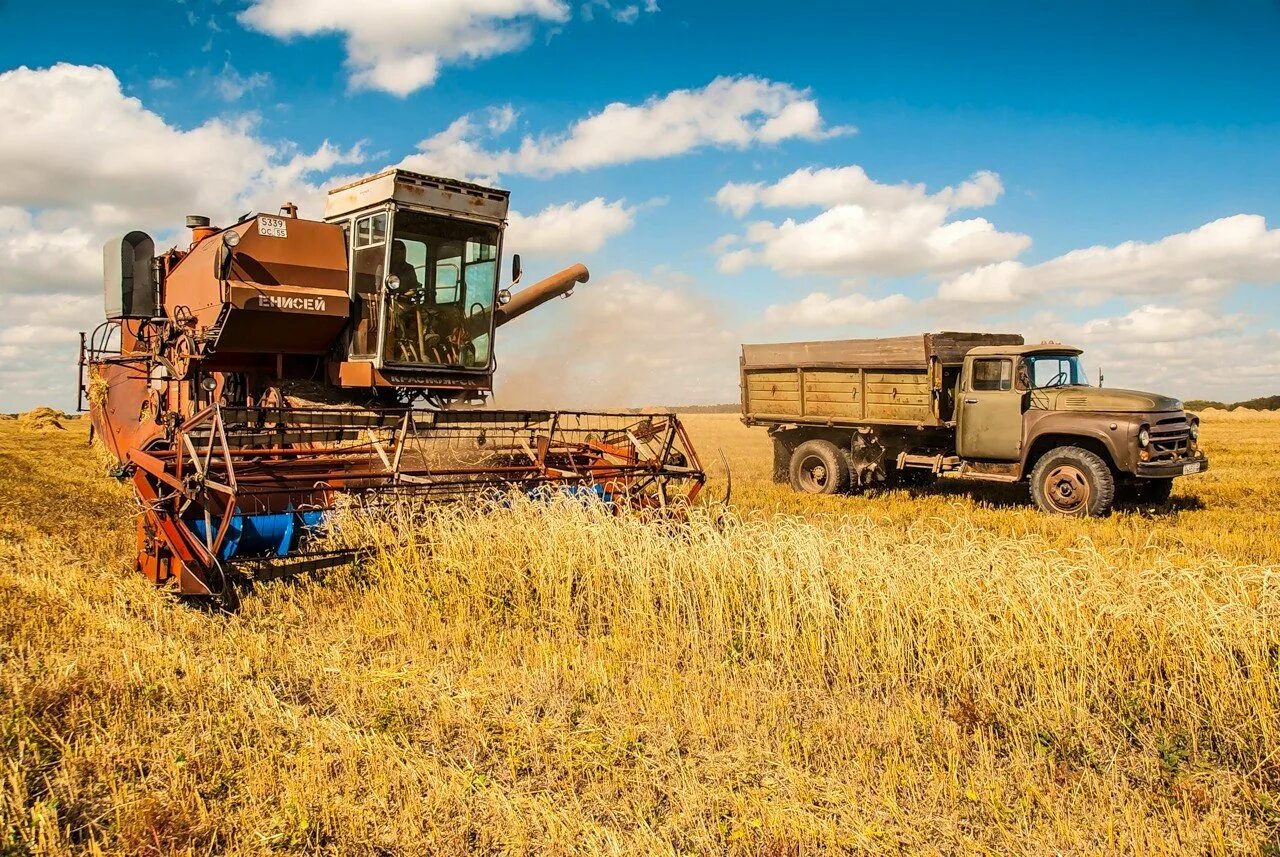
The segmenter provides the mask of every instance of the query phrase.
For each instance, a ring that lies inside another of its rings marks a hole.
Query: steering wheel
[[[1062,386],[1068,379],[1068,374],[1065,370],[1061,371],[1047,384],[1044,386],[1051,387]]]

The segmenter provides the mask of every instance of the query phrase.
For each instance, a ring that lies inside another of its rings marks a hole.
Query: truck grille
[[[1190,439],[1189,422],[1184,414],[1163,419],[1150,426],[1150,460],[1155,461],[1177,460],[1188,456],[1190,452]]]

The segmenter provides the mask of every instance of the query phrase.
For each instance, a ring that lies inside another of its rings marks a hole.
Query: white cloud
[[[537,318],[520,319],[503,329],[498,357],[501,365],[496,402],[503,407],[557,407],[606,408],[646,405],[732,402],[737,394],[737,348],[741,338],[726,326],[723,310],[699,295],[695,284],[686,277],[669,273],[644,276],[626,271],[615,273],[578,287],[568,301],[555,301],[536,310]]]
[[[1129,241],[1115,246],[1095,246],[1070,252],[1043,263],[1031,265],[1010,261],[980,267],[942,283],[939,297],[957,302],[1012,303],[1058,292],[1081,304],[1097,303],[1111,297],[1170,296],[1214,296],[1238,283],[1271,283],[1280,280],[1280,229],[1268,229],[1263,216],[1242,214],[1213,221],[1188,232],[1174,234],[1150,243]]]
[[[351,83],[354,88],[379,90],[402,96],[434,83],[443,66],[482,59],[521,49],[530,42],[535,25],[562,23],[569,19],[569,5],[563,0],[435,0],[427,5],[417,0],[386,0],[376,3],[361,3],[348,0],[255,0],[238,18],[246,26],[279,38],[338,34],[344,37]]]
[[[826,326],[856,325],[862,327],[876,327],[900,324],[904,314],[912,310],[915,302],[900,293],[876,299],[857,293],[834,297],[822,292],[815,292],[794,303],[770,306],[765,313],[766,322],[776,325]]]
[[[83,283],[82,259],[93,257],[105,236],[126,229],[164,230],[179,227],[185,214],[200,213],[224,220],[254,206],[274,210],[287,193],[316,204],[320,191],[306,179],[340,164],[359,162],[363,157],[360,146],[344,151],[326,142],[313,152],[301,152],[290,146],[273,146],[254,136],[250,122],[212,120],[188,131],[175,128],[123,91],[110,69],[62,64],[46,69],[21,68],[0,74],[0,107],[9,120],[0,125],[0,167],[8,177],[0,186],[0,257],[4,291],[20,291],[29,286],[46,287],[59,279],[70,285]]]
[[[773,144],[789,138],[815,140],[849,132],[853,129],[827,127],[814,100],[806,90],[753,77],[719,77],[701,89],[679,90],[635,104],[613,102],[597,113],[577,121],[561,133],[523,138],[518,148],[489,150],[474,141],[483,129],[469,114],[454,121],[447,129],[419,143],[419,152],[405,159],[403,166],[437,174],[486,177],[509,173],[543,176],[684,154],[708,146],[743,148],[758,143]]]
[[[76,331],[92,329],[101,319],[101,246],[108,236],[132,229],[148,230],[159,239],[180,239],[184,214],[207,214],[222,223],[247,209],[273,210],[288,197],[304,205],[304,211],[319,215],[319,189],[311,182],[317,174],[364,158],[359,146],[345,151],[326,142],[311,153],[261,140],[248,120],[211,120],[188,130],[173,127],[134,98],[125,95],[111,69],[61,64],[45,69],[18,68],[0,74],[0,172],[7,177],[0,185],[0,320],[0,390],[7,408],[47,401],[66,404],[73,386]]]
[[[588,0],[579,7],[579,13],[583,20],[588,21],[593,20],[597,9],[604,11],[614,20],[626,24],[633,24],[639,19],[641,12],[650,13],[660,11],[655,0],[647,0],[643,8],[639,5],[634,3],[616,5],[610,0]]]
[[[498,107],[491,107],[487,110],[489,115],[487,126],[489,132],[496,135],[503,134],[511,128],[518,117],[518,112],[512,105],[508,104]]]
[[[885,184],[873,181],[859,165],[834,168],[797,170],[772,185],[761,183],[728,183],[719,190],[715,198],[718,205],[741,219],[755,206],[781,208],[830,207],[844,204],[885,211],[900,211],[913,206],[930,203],[941,205],[949,211],[990,206],[1003,194],[1003,186],[997,174],[987,171],[978,172],[960,185],[929,194],[924,184]]]
[[[622,200],[610,202],[598,197],[583,203],[569,203],[549,206],[536,214],[527,216],[512,211],[504,240],[504,248],[509,251],[538,256],[564,256],[598,251],[607,240],[629,230],[633,226],[636,208],[628,207]]]
[[[1143,306],[1121,317],[1097,319],[1080,324],[1048,319],[1022,327],[1031,342],[1044,337],[1085,347],[1084,359],[1092,384],[1097,382],[1099,369],[1106,375],[1105,386],[1147,390],[1187,398],[1203,398],[1229,402],[1275,393],[1275,379],[1280,377],[1280,331],[1247,331],[1243,319],[1234,317],[1221,318],[1203,309],[1168,306]]]
[[[1238,316],[1225,316],[1202,307],[1161,306],[1148,304],[1141,306],[1122,316],[1090,320],[1080,327],[1080,337],[1086,341],[1102,341],[1141,344],[1196,341],[1223,332],[1241,330],[1245,320]]]
[[[215,89],[224,100],[232,102],[255,90],[268,87],[271,82],[271,77],[268,73],[259,71],[248,74],[242,74],[227,61],[214,80]]]
[[[251,135],[248,122],[213,120],[186,132],[170,126],[136,100],[124,95],[114,74],[107,68],[60,64],[48,69],[19,68],[0,74],[0,102],[7,120],[0,125],[0,161],[7,177],[0,185],[0,205],[71,210],[88,214],[98,221],[118,220],[121,212],[152,218],[173,213],[174,201],[207,209],[226,201],[225,187],[238,191],[270,160],[271,148]]]
[[[800,169],[772,185],[727,183],[716,195],[717,204],[741,217],[757,206],[798,208],[818,206],[826,209],[809,220],[787,219],[780,223],[758,222],[750,224],[742,238],[748,246],[729,249],[735,243],[723,238],[719,244],[719,270],[731,274],[761,263],[784,275],[831,274],[855,278],[945,273],[1016,256],[1031,243],[1025,235],[999,231],[985,218],[950,219],[958,210],[992,205],[1004,190],[997,175],[982,171],[959,185],[930,194],[922,184],[883,184],[870,179],[859,166],[833,169]]]

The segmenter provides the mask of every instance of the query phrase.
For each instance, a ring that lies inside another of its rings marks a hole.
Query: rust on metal
[[[587,268],[576,264],[499,302],[499,255],[509,196],[505,191],[393,169],[331,192],[326,222],[303,219],[289,202],[280,215],[252,214],[223,229],[193,215],[191,246],[154,255],[150,237],[136,231],[106,246],[107,320],[81,342],[80,389],[96,434],[119,462],[118,475],[132,483],[139,505],[137,567],[149,579],[188,595],[225,592],[233,565],[306,553],[307,537],[346,494],[374,504],[403,495],[441,500],[554,492],[597,498],[620,510],[670,510],[694,503],[706,478],[687,433],[676,415],[478,410],[493,387],[495,329],[589,280]]]

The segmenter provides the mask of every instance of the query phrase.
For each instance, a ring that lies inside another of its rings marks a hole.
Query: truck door
[[[1015,358],[999,357],[967,357],[962,375],[958,412],[957,451],[961,457],[1002,461],[1017,461],[1021,456],[1023,411],[1022,404],[1023,396],[1014,383]]]

